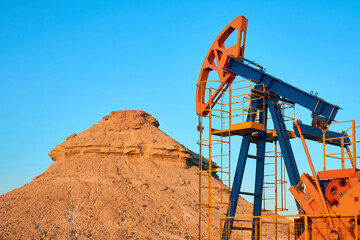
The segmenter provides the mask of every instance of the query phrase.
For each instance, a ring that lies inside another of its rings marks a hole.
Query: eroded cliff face
[[[90,128],[78,134],[73,134],[66,139],[67,140],[54,148],[48,155],[55,161],[61,161],[76,156],[84,156],[88,154],[100,154],[110,156],[123,156],[136,158],[145,157],[155,161],[163,161],[174,164],[185,166],[191,164],[198,166],[199,156],[174,140],[159,129],[159,123],[154,117],[143,111],[133,110],[135,111],[113,111],[110,115],[103,117],[103,120],[97,123]],[[203,161],[204,166],[208,166],[208,161]],[[212,167],[217,167],[214,163]]]

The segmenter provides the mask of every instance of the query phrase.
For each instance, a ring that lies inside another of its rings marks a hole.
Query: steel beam
[[[229,60],[230,58],[229,64],[226,70],[242,77],[246,79],[250,79],[264,83],[266,89],[280,96],[290,100],[312,111],[315,115],[319,115],[325,118],[325,119],[329,124],[334,120],[337,113],[340,108],[339,106],[330,103],[316,96],[310,94],[287,83],[275,77],[270,75],[247,64],[235,58],[228,56]]]
[[[257,149],[257,153],[255,181],[254,198],[253,212],[253,216],[261,216],[261,211],[263,191],[264,174],[265,160],[266,138],[266,130],[258,133]],[[252,239],[260,239],[260,229],[259,218],[254,218],[253,224]],[[266,106],[264,112],[259,114],[259,123],[265,124],[265,130],[267,125],[267,108]]]
[[[233,184],[231,191],[230,198],[230,207],[227,211],[226,217],[231,217],[235,216],[239,196],[240,192],[246,164],[247,159],[249,155],[248,153],[251,141],[252,133],[244,135],[242,141],[236,169]],[[224,224],[222,238],[225,240],[229,240],[233,224],[233,221],[226,219]],[[250,111],[247,117],[247,121],[254,121],[256,114],[256,108],[250,108]],[[251,101],[251,105],[257,107],[258,101]]]
[[[267,101],[274,125],[283,157],[285,165],[289,179],[291,185],[296,185],[300,182],[300,178],[298,170],[295,159],[287,132],[283,117],[282,115],[280,106],[278,105],[278,101],[274,99],[268,99]]]
[[[295,159],[287,132],[285,124],[284,119],[281,112],[281,108],[278,103],[278,100],[269,98],[267,101],[268,106],[273,122],[274,126],[278,139],[285,166],[289,180],[291,185],[297,185],[300,181],[300,177],[296,163]],[[299,213],[302,213],[303,211],[300,205],[296,202]]]
[[[315,127],[300,123],[297,123],[300,125],[304,138],[310,140],[321,142],[323,141],[323,131],[320,129]],[[341,138],[343,138],[343,143],[346,144],[351,144],[351,142],[349,136],[345,133],[340,133],[332,131],[326,131],[325,134],[325,139],[332,139],[326,141],[326,145],[327,144],[338,146],[341,146]],[[294,125],[294,130],[297,137],[300,137],[298,130]]]
[[[230,209],[228,209],[226,217],[231,217],[235,216],[237,205],[243,178],[248,153],[252,134],[250,134],[243,136],[243,137],[239,155],[235,174],[230,196]],[[233,224],[233,221],[227,219],[224,224],[223,233],[223,237],[221,237],[225,240],[228,240],[231,233],[232,228]]]

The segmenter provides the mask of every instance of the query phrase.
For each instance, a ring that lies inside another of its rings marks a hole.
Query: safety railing
[[[295,104],[290,102],[286,102],[279,100],[279,103],[281,111],[282,117],[283,115],[284,122],[291,122],[295,121]],[[268,116],[268,119],[272,119],[272,117],[270,116]]]
[[[264,175],[263,194],[263,206],[262,204],[263,209],[268,211],[272,211],[276,214],[279,212],[287,211],[286,202],[286,185],[287,181],[285,179],[285,168],[281,151],[279,151],[277,145],[277,141],[274,141],[274,151],[267,151],[265,155],[266,162],[265,163],[265,170],[266,174]]]
[[[244,79],[245,80],[240,80],[232,82],[231,95],[231,103],[232,107],[231,116],[233,119],[233,124],[236,123],[246,122],[250,116],[251,121],[258,122],[260,114],[264,113],[265,109],[265,88],[263,83],[254,80]]]
[[[311,240],[322,240],[335,239],[358,240],[360,237],[359,227],[360,223],[360,214],[352,213],[348,214],[332,214],[310,215],[283,215],[259,216],[221,217],[219,221],[219,239],[223,239],[227,237],[227,239],[255,239],[259,240],[266,239]],[[223,226],[225,222],[230,224],[231,221],[233,225],[233,229],[231,232],[231,237],[228,232],[223,232]],[[332,229],[328,224],[327,219],[329,219],[334,223],[334,227]]]
[[[250,80],[243,80],[235,81],[230,85],[224,87],[218,98],[208,97],[213,95],[217,90],[216,86],[220,84],[219,81],[211,81],[207,80],[203,94],[214,102],[202,106],[207,106],[207,109],[200,109],[200,112],[207,112],[207,116],[199,116],[199,124],[198,129],[200,133],[199,148],[200,157],[199,162],[199,200],[198,204],[201,208],[207,208],[208,216],[208,223],[206,227],[202,226],[199,230],[203,231],[199,236],[209,239],[213,236],[217,236],[218,230],[214,225],[218,220],[218,211],[214,211],[213,208],[223,209],[220,216],[224,216],[230,204],[230,188],[231,184],[230,180],[231,162],[231,135],[240,135],[245,132],[261,130],[259,122],[260,114],[263,114],[265,110],[265,95],[263,83],[256,83]],[[250,122],[256,125],[247,125]]]
[[[206,222],[208,223],[199,227],[199,238],[204,238],[211,239],[212,236],[216,236],[217,230],[213,225],[217,222],[217,215],[213,211],[214,207],[222,209],[222,215],[225,215],[227,209],[230,203],[230,166],[231,160],[230,149],[231,141],[229,129],[231,125],[231,103],[231,91],[225,91],[220,94],[220,99],[212,99],[216,102],[211,102],[208,109],[200,109],[203,111],[209,112],[206,117],[202,116],[199,117],[199,124],[200,140],[198,141],[200,154],[199,159],[199,201],[198,203],[201,212],[204,207],[208,217],[204,217],[200,212],[199,216],[199,223]],[[219,84],[219,81],[207,81],[205,92],[206,95],[211,96],[217,90],[211,84]],[[212,135],[214,127],[220,131],[219,135]]]
[[[360,127],[355,125],[355,120],[336,122],[331,124],[331,128],[340,127],[347,130],[341,132],[341,136],[337,137],[326,137],[326,131],[324,131],[323,136],[323,166],[325,171],[327,168],[327,160],[331,159],[335,159],[340,160],[341,164],[341,169],[347,168],[351,166],[352,168],[356,169],[357,165],[357,160],[360,156],[357,156],[357,145],[360,141],[356,141],[356,129]],[[332,146],[328,143],[335,143],[339,146]]]

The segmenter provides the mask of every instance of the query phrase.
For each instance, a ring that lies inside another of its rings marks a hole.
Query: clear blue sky
[[[358,72],[360,64],[360,1],[354,1],[51,1],[2,1],[0,12],[0,79],[1,83],[0,104],[0,194],[22,186],[49,167],[52,161],[47,155],[54,147],[64,141],[68,135],[85,130],[114,110],[138,109],[147,111],[159,120],[161,129],[181,143],[197,152],[197,117],[195,113],[195,87],[202,62],[212,42],[223,28],[236,16],[245,15],[249,21],[245,56],[266,67],[268,72],[306,91],[319,92],[319,96],[344,108],[339,114],[337,120],[355,119],[360,121],[359,100],[360,78]],[[309,123],[310,112],[299,108],[297,116]],[[320,146],[314,144],[314,157],[321,159]],[[296,147],[300,162],[306,161],[300,150]],[[302,163],[299,171],[305,171]]]

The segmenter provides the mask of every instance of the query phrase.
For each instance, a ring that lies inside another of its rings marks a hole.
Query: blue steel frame
[[[307,139],[319,142],[323,142],[323,133],[322,129],[321,129],[298,122],[301,128],[304,138]],[[350,139],[346,133],[344,132],[340,133],[332,131],[326,131],[325,134],[325,139],[333,139],[330,141],[328,141],[325,143],[336,146],[341,146],[341,142],[340,137],[344,137],[343,139],[345,144],[351,143]],[[297,137],[300,137],[298,130],[294,124],[294,131]]]
[[[300,181],[300,177],[293,152],[288,135],[279,103],[280,96],[286,100],[290,100],[312,111],[313,118],[321,115],[329,125],[334,119],[340,107],[336,105],[329,103],[319,97],[312,95],[262,71],[250,66],[242,61],[228,56],[230,60],[226,70],[247,79],[255,80],[257,83],[262,82],[267,90],[265,110],[263,114],[259,114],[261,123],[266,125],[267,113],[267,108],[271,115],[285,165],[288,177],[291,185],[297,185]],[[230,207],[227,212],[227,217],[234,217],[236,211],[238,198],[240,194],[250,195],[254,196],[253,216],[261,216],[261,202],[263,191],[264,165],[266,138],[266,132],[260,132],[257,140],[257,156],[248,155],[252,134],[248,134],[243,136],[231,193],[230,196]],[[257,160],[256,165],[255,186],[254,193],[241,192],[241,189],[247,158],[254,158]],[[227,219],[224,225],[222,239],[227,240],[229,239],[233,225],[233,221]],[[319,138],[321,130],[314,127],[309,126],[308,139]],[[259,238],[259,234],[254,235],[254,229],[260,230],[257,224],[253,224],[253,232],[252,239]],[[249,115],[247,121],[253,120],[254,115]],[[251,102],[252,105],[257,106],[259,102]],[[301,207],[297,204],[298,210],[301,211]],[[255,217],[254,220],[259,220]]]
[[[253,158],[255,157],[248,154],[252,134],[248,134],[243,137],[233,184],[230,199],[230,208],[227,212],[227,217],[231,217],[235,216],[239,194],[253,195],[254,197],[253,216],[261,216],[261,203],[263,191],[264,167],[266,144],[266,131],[258,133],[256,163],[255,184],[254,194],[241,192],[241,189],[247,158]],[[285,125],[283,116],[277,99],[267,98],[266,101],[267,105],[265,108],[264,113],[259,113],[260,117],[259,122],[265,124],[265,130],[267,123],[267,109],[269,109],[278,138],[279,143],[288,175],[291,185],[296,185],[300,180],[299,174],[295,159]],[[233,225],[233,221],[229,220],[226,220],[224,225],[222,238],[225,240],[229,239]],[[259,225],[258,218],[254,218],[255,225],[254,223],[253,225],[252,237],[254,240],[256,235],[259,240],[259,234],[255,232],[260,230]],[[250,121],[250,115],[246,121]]]
[[[240,191],[242,183],[247,158],[249,157],[249,148],[251,141],[252,135],[251,133],[243,136],[242,142],[239,155],[233,184],[230,196],[230,208],[227,212],[227,217],[231,217],[235,216],[237,205],[238,198],[241,192]],[[260,108],[261,101],[253,100],[250,107],[248,116],[247,117],[247,121],[254,121],[255,119],[257,110],[254,110]],[[233,225],[233,221],[229,221],[227,220],[224,225],[223,234],[223,239],[228,239],[228,236],[230,236],[231,230]],[[258,119],[265,123],[267,119],[263,117],[263,114],[260,115],[261,119]],[[266,115],[267,109],[265,106],[264,112]],[[250,193],[242,193],[249,195],[255,195]],[[250,156],[253,158],[258,158],[254,156]],[[254,88],[258,88],[258,85]]]
[[[242,61],[232,57],[228,56],[229,60],[230,58],[229,64],[226,70],[242,77],[246,79],[251,79],[260,82],[264,83],[266,89],[274,93],[292,101],[308,109],[312,112],[314,116],[323,116],[326,122],[330,123],[334,120],[337,113],[340,108],[339,106],[330,103],[316,96],[310,94],[287,83],[281,80],[262,71],[250,66]]]
[[[282,113],[281,112],[281,108],[278,103],[278,100],[274,99],[268,99],[268,104],[269,108],[273,121],[278,140],[283,157],[289,180],[291,185],[297,185],[300,181],[300,177],[292,149]]]
[[[267,116],[267,108],[266,106],[264,112],[259,114],[259,123],[265,124],[265,131],[259,132],[258,136],[256,150],[257,148],[256,159],[256,171],[255,180],[254,199],[253,212],[253,216],[261,216],[261,210],[263,191],[264,170],[265,164],[266,139]],[[259,218],[253,218],[254,222],[253,227],[256,231],[252,231],[252,240],[256,235],[259,239],[260,234],[259,233],[260,227],[259,222]]]

